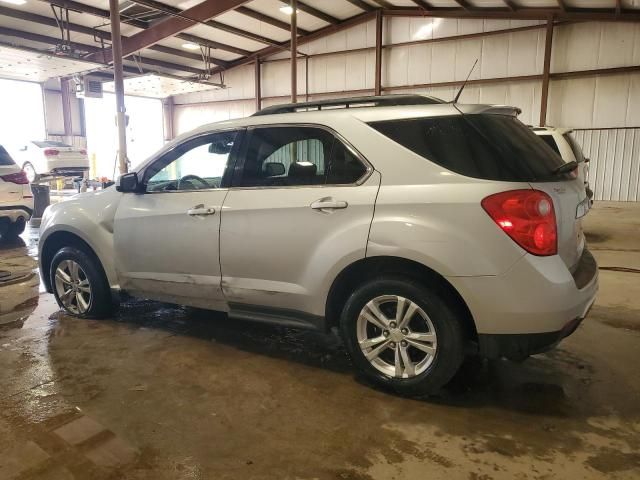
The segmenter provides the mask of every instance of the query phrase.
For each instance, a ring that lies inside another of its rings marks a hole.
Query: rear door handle
[[[187,213],[190,216],[204,216],[211,215],[215,214],[215,209],[211,207],[204,207],[204,205],[198,205],[193,208],[188,210]]]
[[[348,207],[348,203],[345,201],[340,201],[329,198],[324,198],[314,202],[310,205],[312,209],[317,210],[327,210],[344,209]]]

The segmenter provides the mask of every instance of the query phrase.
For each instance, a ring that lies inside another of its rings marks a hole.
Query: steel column
[[[113,56],[114,86],[116,101],[116,125],[118,133],[118,163],[120,174],[127,173],[128,169],[126,134],[126,112],[124,98],[124,94],[122,50],[120,27],[119,4],[119,0],[109,0],[110,9],[111,31],[112,48]]]
[[[64,132],[65,142],[71,143],[72,138],[73,134],[72,117],[71,108],[70,87],[71,83],[69,78],[62,78],[61,81],[61,96],[63,119]]]
[[[297,103],[297,0],[290,0],[290,4],[292,9],[291,20],[291,103]]]
[[[261,90],[261,72],[260,59],[256,57],[254,66],[255,68],[254,72],[255,80],[255,91],[256,111],[260,111],[262,103]]]
[[[383,18],[382,11],[378,10],[376,13],[376,33],[375,56],[375,95],[381,95],[382,89],[382,48],[383,26]]]
[[[541,126],[545,126],[546,124],[550,75],[550,65],[551,61],[552,45],[554,24],[554,20],[552,16],[547,19],[545,44],[544,61],[542,79],[542,85],[541,106],[539,124]]]

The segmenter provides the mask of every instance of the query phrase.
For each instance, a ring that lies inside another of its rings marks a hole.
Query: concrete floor
[[[216,315],[193,314],[182,308],[146,302],[126,303],[116,317],[105,321],[77,320],[59,313],[51,295],[39,293],[34,261],[37,231],[28,231],[19,243],[1,247],[0,270],[10,270],[14,277],[0,288],[0,397],[0,479],[351,479],[455,479],[640,478],[640,205],[598,204],[585,221],[590,245],[601,265],[601,292],[587,322],[555,351],[518,364],[502,361],[470,365],[437,398],[407,399],[380,392],[356,376],[337,337],[229,321]]]

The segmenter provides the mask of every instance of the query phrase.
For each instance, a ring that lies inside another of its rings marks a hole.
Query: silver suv
[[[467,354],[518,359],[549,349],[575,330],[592,305],[598,287],[596,262],[586,248],[580,220],[589,206],[583,186],[557,154],[516,118],[517,109],[501,106],[448,104],[431,97],[409,95],[373,97],[270,107],[249,118],[208,125],[177,138],[132,173],[123,175],[116,186],[97,193],[83,194],[48,209],[41,223],[40,261],[46,287],[68,313],[81,317],[105,317],[120,294],[227,312],[230,318],[323,330],[338,328],[356,366],[373,380],[406,394],[432,393],[452,378]]]

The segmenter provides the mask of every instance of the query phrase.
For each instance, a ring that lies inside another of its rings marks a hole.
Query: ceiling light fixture
[[[198,44],[190,43],[185,43],[181,46],[185,49],[190,50],[196,50],[200,49],[200,46]]]
[[[293,8],[289,5],[284,5],[280,7],[280,11],[285,14],[288,15],[292,15],[293,13]],[[299,13],[299,9],[296,9],[297,13]]]
[[[0,0],[0,1],[14,5],[22,5],[26,4],[26,0]]]

